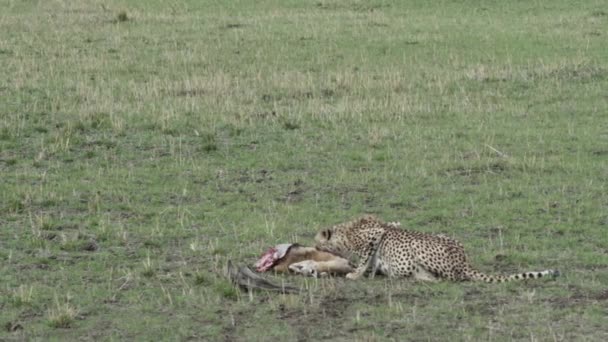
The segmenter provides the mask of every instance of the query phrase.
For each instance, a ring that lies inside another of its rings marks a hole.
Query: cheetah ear
[[[375,215],[371,214],[365,214],[367,215],[363,215],[360,219],[361,222],[364,223],[373,222],[378,221],[377,217]]]
[[[327,240],[329,240],[331,237],[332,233],[330,229],[327,229],[322,232],[322,236]]]

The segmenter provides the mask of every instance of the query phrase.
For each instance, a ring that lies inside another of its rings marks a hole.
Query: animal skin
[[[248,292],[255,290],[271,291],[285,293],[297,293],[301,290],[292,286],[283,284],[279,285],[273,283],[261,277],[252,271],[246,266],[235,266],[229,259],[226,271],[228,277],[234,285]]]

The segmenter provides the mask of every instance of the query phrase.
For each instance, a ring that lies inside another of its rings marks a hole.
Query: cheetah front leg
[[[359,278],[364,275],[365,271],[369,268],[372,263],[376,263],[377,256],[379,252],[380,245],[385,233],[385,230],[373,230],[369,232],[371,241],[365,247],[361,253],[359,254],[361,258],[358,265],[355,270],[355,271],[347,274],[346,278],[350,279],[355,280]],[[376,271],[376,267],[374,267],[374,272]]]
[[[368,268],[371,260],[373,259],[371,255],[369,255],[364,258],[362,258],[356,269],[352,272],[348,273],[346,276],[346,278],[353,280],[359,279],[365,272]]]

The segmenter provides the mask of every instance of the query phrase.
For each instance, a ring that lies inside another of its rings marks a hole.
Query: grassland
[[[608,48],[608,12],[604,1],[414,1],[356,0],[194,1],[0,0],[0,340],[443,340],[599,341],[608,339]],[[564,273],[558,280],[501,284],[428,284],[382,278],[354,281],[268,276],[303,287],[300,295],[241,294],[221,276],[227,259],[251,264],[267,246],[292,241],[310,244],[316,229],[371,212],[417,230],[447,234],[462,241],[479,270],[495,273],[556,268]]]

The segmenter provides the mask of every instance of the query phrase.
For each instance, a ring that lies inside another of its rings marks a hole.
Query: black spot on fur
[[[540,272],[538,272],[537,276],[538,278],[542,277],[542,273]]]

